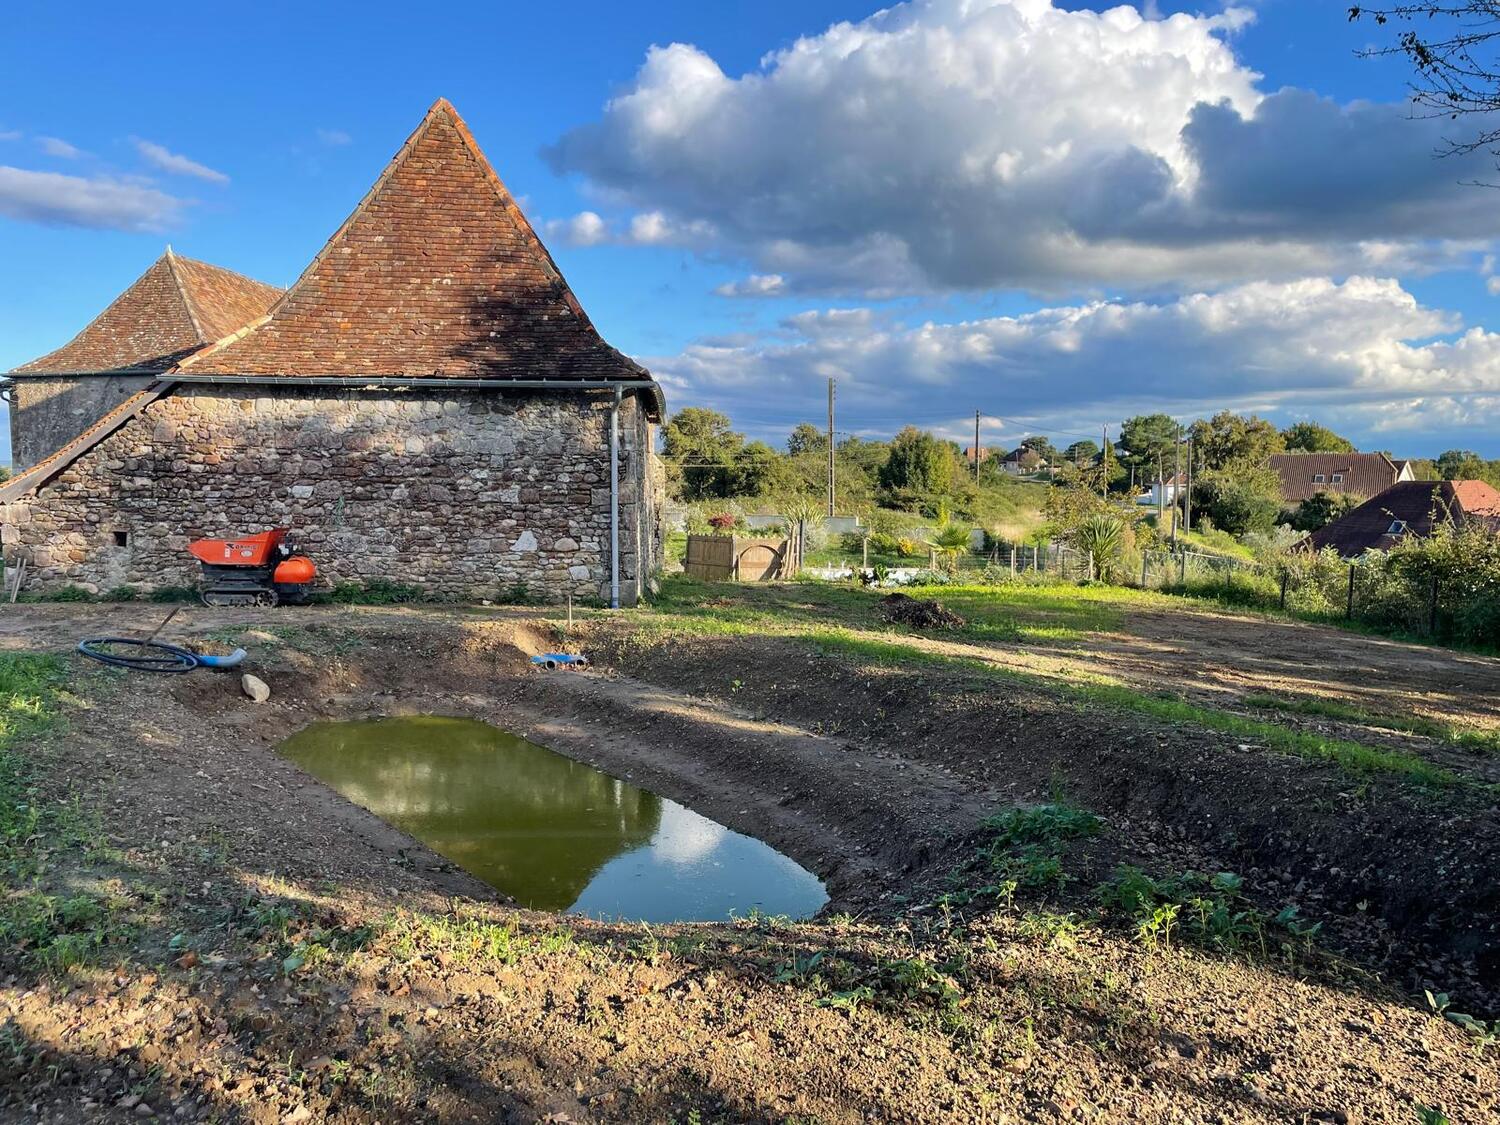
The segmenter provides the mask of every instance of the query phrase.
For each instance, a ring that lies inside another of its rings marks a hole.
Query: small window
[[[121,548],[128,547],[130,543],[129,531],[117,530],[113,532],[114,546]]]
[[[1325,483],[1326,478],[1325,474],[1320,473],[1313,475],[1313,483]]]
[[[1332,476],[1332,483],[1338,484],[1344,482],[1344,474],[1340,473],[1334,473]]]
[[[1397,519],[1393,521],[1388,530],[1387,534],[1394,536],[1398,536],[1404,534],[1407,529],[1407,525],[1405,521]]]

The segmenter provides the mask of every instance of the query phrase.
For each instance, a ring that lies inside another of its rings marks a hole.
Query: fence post
[[[865,535],[862,539],[862,568],[868,569],[869,564],[868,556],[869,554],[869,537]]]
[[[1429,616],[1429,636],[1436,636],[1438,623],[1439,599],[1439,575],[1434,574],[1431,582]]]
[[[1017,548],[1013,543],[1010,549],[1010,572],[1013,578],[1016,574],[1016,560]]]
[[[1146,589],[1148,584],[1148,576],[1147,578],[1148,567],[1149,551],[1143,549],[1142,554],[1142,564],[1140,585],[1142,589]]]
[[[1355,567],[1352,562],[1349,567],[1346,609],[1346,620],[1351,620],[1354,606],[1355,584]]]
[[[1288,571],[1283,570],[1280,582],[1279,609],[1285,610],[1286,606],[1289,575]]]
[[[1086,554],[1087,570],[1087,580],[1092,583],[1095,578],[1095,561],[1092,553]]]
[[[1185,589],[1186,579],[1187,553],[1185,549],[1179,556],[1179,586]]]

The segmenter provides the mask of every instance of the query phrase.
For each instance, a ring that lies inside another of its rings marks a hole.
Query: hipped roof
[[[70,374],[132,371],[161,372],[198,350],[234,332],[263,315],[282,294],[281,290],[225,269],[178,255],[170,249],[67,344],[17,369],[18,374]]]
[[[551,257],[451,105],[442,98],[434,104],[358,206],[262,322],[181,364],[185,375],[404,377],[454,379],[631,380],[656,390],[648,372],[604,342],[581,307]]]

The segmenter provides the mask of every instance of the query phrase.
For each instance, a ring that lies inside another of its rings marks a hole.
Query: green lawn
[[[1081,708],[1103,708],[1142,715],[1168,723],[1193,725],[1231,737],[1226,746],[1247,743],[1306,758],[1331,762],[1354,774],[1388,773],[1422,785],[1440,787],[1472,784],[1416,755],[1290,728],[1277,723],[1195,703],[1172,693],[1143,691],[1104,675],[1071,675],[1064,679],[971,656],[932,651],[919,636],[881,622],[875,604],[887,592],[819,582],[758,585],[705,583],[678,576],[668,580],[649,611],[636,620],[640,631],[661,641],[674,635],[717,636],[779,636],[799,641],[827,654],[883,665],[937,667],[1022,684],[1060,697]],[[1183,607],[1183,598],[1151,592],[1104,586],[1020,582],[997,587],[944,587],[908,590],[914,596],[934,596],[969,620],[965,627],[935,635],[969,643],[1081,640],[1090,632],[1122,628],[1132,606]]]

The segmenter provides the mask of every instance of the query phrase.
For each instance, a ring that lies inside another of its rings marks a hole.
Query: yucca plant
[[[1080,523],[1074,534],[1075,546],[1092,560],[1092,573],[1101,580],[1107,579],[1115,570],[1123,551],[1125,535],[1125,525],[1116,517],[1105,514],[1098,514],[1087,518]]]

